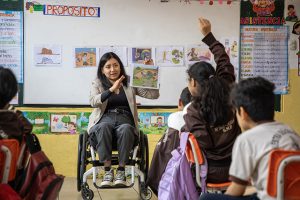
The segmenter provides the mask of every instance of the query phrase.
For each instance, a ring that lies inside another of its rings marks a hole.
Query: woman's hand
[[[119,92],[120,87],[122,86],[122,82],[125,78],[125,77],[123,74],[119,79],[115,81],[113,85],[109,90],[112,92],[114,92],[118,94]]]
[[[211,32],[211,25],[210,21],[204,18],[200,17],[199,20],[199,27],[200,31],[203,35],[204,37]]]

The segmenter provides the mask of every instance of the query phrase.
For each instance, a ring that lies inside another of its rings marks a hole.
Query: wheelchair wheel
[[[87,132],[83,132],[81,135],[82,140],[81,145],[81,150],[78,156],[78,158],[80,161],[79,163],[78,161],[77,176],[80,178],[77,178],[77,186],[79,189],[82,185],[83,181],[83,174],[84,174],[86,170],[87,154],[88,138],[88,134]],[[80,189],[77,190],[80,191]]]
[[[79,192],[81,191],[82,177],[80,176],[81,160],[82,143],[83,139],[83,134],[81,134],[79,135],[78,144],[78,151],[77,166],[77,191]]]
[[[145,182],[147,179],[148,172],[149,166],[149,154],[148,139],[147,135],[142,133],[141,135],[140,152],[140,170],[144,173],[145,177]]]
[[[94,196],[94,192],[90,189],[89,188],[88,184],[87,183],[83,183],[85,184],[82,184],[81,193],[83,199],[86,200],[92,200]]]
[[[147,178],[149,165],[149,154],[148,139],[146,134],[141,133],[140,150],[140,166],[139,164],[140,169],[144,174],[145,178],[145,182],[141,182],[140,177],[138,178],[139,184],[139,190],[140,196],[142,200],[147,200],[151,199],[152,195],[152,192],[146,185]]]

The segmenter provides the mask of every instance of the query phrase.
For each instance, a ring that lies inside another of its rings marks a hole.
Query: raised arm
[[[199,19],[199,28],[204,37],[202,40],[206,45],[208,45],[210,50],[214,56],[214,59],[217,65],[216,68],[216,74],[221,77],[229,81],[229,82],[233,82],[235,81],[234,68],[232,64],[230,63],[230,59],[225,50],[224,46],[218,41],[216,39],[212,33],[211,30],[211,24],[208,20],[201,17]]]

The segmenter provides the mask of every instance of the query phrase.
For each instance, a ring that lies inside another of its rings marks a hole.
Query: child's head
[[[190,92],[192,96],[199,96],[200,94],[201,87],[203,87],[205,82],[207,82],[208,81],[210,76],[214,76],[215,72],[215,70],[212,66],[211,64],[201,61],[203,62],[198,62],[192,65],[187,71],[189,83],[188,82],[188,87]]]
[[[250,78],[240,81],[233,89],[231,93],[232,102],[237,111],[237,117],[240,125],[243,130],[247,130],[248,129],[246,121],[244,121],[242,116],[247,116],[247,121],[256,123],[263,121],[270,121],[274,120],[274,112],[275,96],[273,91],[275,87],[273,83],[261,77],[256,77],[254,78]]]
[[[192,101],[203,117],[208,124],[213,126],[216,125],[221,125],[227,122],[229,115],[231,112],[231,106],[229,100],[230,88],[230,84],[225,80],[215,75],[215,70],[212,65],[206,62],[202,61],[194,64],[189,68],[187,72],[189,77],[188,87],[190,92],[193,97],[193,101]]]
[[[16,96],[18,89],[18,85],[17,80],[15,76],[11,70],[7,68],[0,66],[0,109],[2,109]]]
[[[183,110],[184,106],[186,106],[189,102],[190,104],[191,98],[191,94],[188,88],[189,87],[187,87],[183,89],[180,96],[178,107],[179,110]]]

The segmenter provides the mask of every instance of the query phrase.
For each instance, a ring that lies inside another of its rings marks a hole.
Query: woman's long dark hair
[[[128,79],[127,75],[126,74],[124,66],[122,62],[118,56],[115,53],[111,52],[107,52],[109,53],[105,53],[101,58],[99,63],[97,72],[97,76],[102,84],[102,85],[105,90],[109,89],[112,85],[108,78],[102,73],[102,70],[107,61],[113,58],[117,60],[120,66],[121,72],[120,71],[120,75],[118,78],[122,76],[123,74],[125,77],[126,78],[122,81],[123,85],[127,87]]]
[[[194,79],[199,85],[198,92],[199,96],[193,97],[193,102],[198,110],[199,110],[200,114],[208,124],[212,126],[216,126],[225,124],[228,120],[229,115],[232,111],[229,97],[230,95],[230,84],[224,79],[217,76],[215,70],[212,65],[206,62],[197,62],[190,67],[187,71],[189,77]]]

